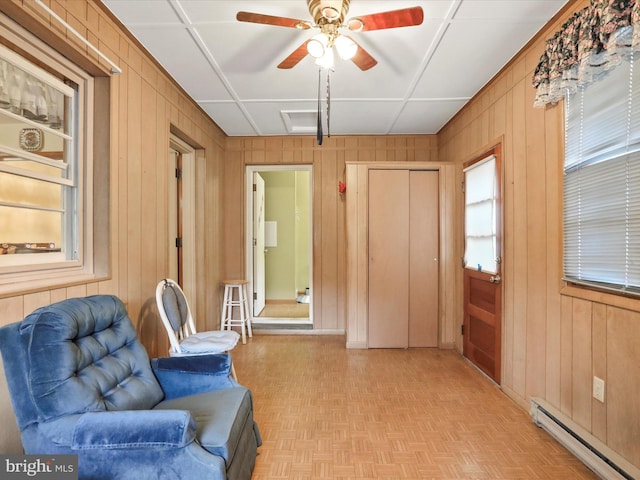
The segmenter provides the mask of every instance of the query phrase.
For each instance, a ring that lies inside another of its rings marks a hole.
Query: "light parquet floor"
[[[232,354],[240,382],[253,391],[255,416],[263,437],[252,480],[297,479],[459,479],[488,480],[545,479],[562,480],[593,479],[598,478],[546,433],[534,425],[527,414],[455,352],[432,349],[390,350],[346,350],[343,336],[302,336],[256,335],[245,345],[237,345]]]
[[[284,303],[282,304],[266,304],[263,310],[260,312],[259,317],[264,318],[264,317],[271,318],[309,318],[309,304],[295,303]]]

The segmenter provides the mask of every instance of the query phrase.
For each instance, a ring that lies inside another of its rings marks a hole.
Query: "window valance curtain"
[[[537,91],[534,106],[539,107],[556,102],[563,98],[567,92],[574,93],[579,86],[589,84],[612,69],[635,50],[640,50],[640,0],[592,0],[590,5],[575,13],[552,38],[547,41],[545,50],[535,71],[532,82]]]
[[[43,124],[55,129],[60,129],[64,114],[65,104],[63,92],[22,69],[18,66],[0,58],[0,109],[4,109],[12,113]]]

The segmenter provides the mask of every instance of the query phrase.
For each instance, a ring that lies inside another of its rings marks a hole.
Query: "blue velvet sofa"
[[[23,320],[0,328],[0,346],[12,403],[26,454],[77,454],[79,479],[187,479],[191,480],[218,479],[245,480],[251,477],[261,439],[254,417],[251,392],[230,377],[231,360],[228,354],[159,358],[150,360],[138,337],[122,302],[115,296],[97,295],[92,297],[70,299],[38,309]]]

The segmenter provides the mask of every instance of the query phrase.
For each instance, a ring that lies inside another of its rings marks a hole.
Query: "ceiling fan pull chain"
[[[327,69],[327,136],[329,137],[331,136],[330,129],[330,102],[331,98],[330,93],[330,75],[331,69]]]
[[[318,70],[318,100],[317,111],[318,109],[317,116],[317,141],[318,145],[322,145],[323,138],[322,125],[322,119],[321,96],[321,67]]]

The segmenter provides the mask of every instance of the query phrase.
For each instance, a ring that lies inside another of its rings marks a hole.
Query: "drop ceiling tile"
[[[525,22],[496,24],[491,22],[463,22],[452,23],[447,30],[436,52],[429,63],[411,98],[444,98],[473,96],[504,66],[531,37],[537,30],[537,24]]]
[[[241,109],[238,104],[231,102],[200,102],[199,104],[211,117],[222,130],[229,136],[254,136],[260,133],[254,127]]]
[[[305,1],[297,1],[285,0],[264,2],[248,1],[186,0],[174,0],[184,12],[187,16],[189,21],[195,25],[204,23],[217,22],[236,22],[236,14],[240,11],[245,11],[266,14],[276,16],[283,16],[293,18],[308,19],[309,15]]]
[[[152,27],[135,27],[132,33],[144,44],[149,45],[150,52],[186,91],[196,100],[223,100],[232,99],[225,86],[194,41],[188,30],[180,27],[164,27],[160,28]]]
[[[377,132],[382,132],[387,133],[390,126],[390,120],[402,108],[402,102],[398,101],[383,101],[368,100],[364,101],[335,101],[331,103],[331,132],[336,134],[367,135],[373,135]]]
[[[422,101],[411,101],[406,104],[402,110],[389,133],[394,134],[421,134],[425,133],[434,134],[438,132],[464,105],[468,100],[444,100]]]
[[[303,33],[293,29],[278,28],[276,27],[236,22],[216,25],[196,25],[196,30],[207,49],[216,59],[219,65],[226,73],[257,73],[276,68],[281,61],[304,41]],[[229,42],[228,38],[242,38],[242,42]]]
[[[395,0],[391,2],[387,0],[356,0],[351,2],[348,17],[358,16],[399,9],[408,8],[416,6],[421,6],[424,11],[424,19],[444,18],[451,6],[457,2],[454,0]]]
[[[107,0],[106,4],[111,11],[125,24],[158,24],[181,23],[169,0]]]
[[[544,23],[556,13],[566,1],[562,0],[519,0],[515,1],[493,0],[475,0],[463,2],[454,17],[456,20],[471,19],[475,20],[480,19],[484,19],[492,21],[507,20],[511,20],[520,21],[524,19],[538,23]]]

